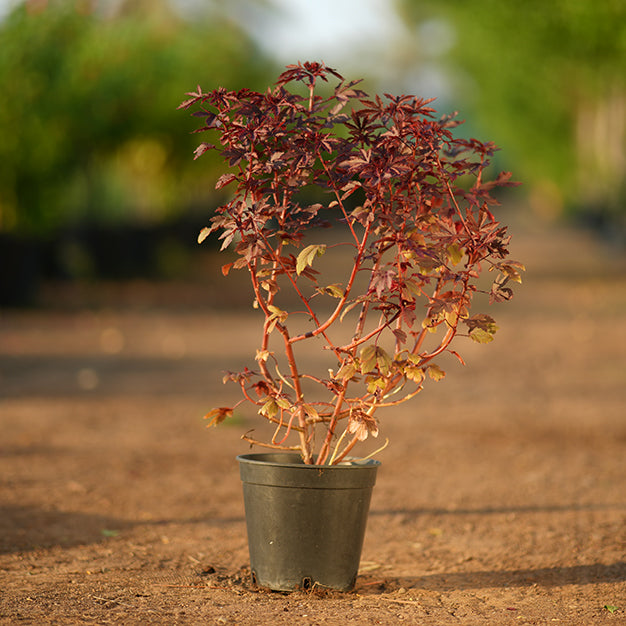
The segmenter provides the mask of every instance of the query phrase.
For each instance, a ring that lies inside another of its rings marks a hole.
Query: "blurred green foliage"
[[[106,223],[155,223],[205,201],[213,186],[206,182],[215,177],[208,162],[194,168],[193,151],[198,141],[191,133],[195,122],[175,108],[198,83],[209,88],[225,83],[231,88],[264,86],[273,71],[241,29],[216,9],[194,20],[186,21],[163,0],[125,0],[113,11],[96,10],[98,3],[75,1],[29,1],[18,5],[0,24],[0,231],[39,236],[53,234],[61,226]]]
[[[418,0],[401,0],[400,5],[408,23],[416,25],[439,19],[452,27],[454,42],[441,61],[442,68],[452,80],[464,107],[463,116],[468,113],[514,160],[514,173],[535,188],[537,202],[551,203],[553,208],[566,207],[617,216],[626,214],[626,128],[626,3],[622,0],[529,0],[519,3],[485,0],[470,2],[463,0],[429,3]]]

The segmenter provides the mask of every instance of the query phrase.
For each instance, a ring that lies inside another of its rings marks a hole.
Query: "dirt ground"
[[[514,228],[513,256],[527,263],[527,276],[513,301],[494,312],[500,327],[495,343],[462,349],[468,366],[451,367],[445,380],[430,386],[413,402],[381,420],[381,437],[389,437],[373,498],[359,576],[355,591],[276,593],[256,589],[250,584],[241,488],[235,456],[248,449],[238,437],[252,425],[246,421],[206,431],[202,416],[209,408],[229,402],[236,390],[221,385],[221,371],[249,363],[257,326],[252,313],[234,308],[220,276],[184,285],[47,286],[46,309],[2,312],[0,319],[0,624],[554,624],[626,624],[626,264],[624,256],[575,231],[551,228],[538,231],[523,223]]]

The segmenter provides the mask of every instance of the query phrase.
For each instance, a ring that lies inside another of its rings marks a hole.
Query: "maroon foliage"
[[[346,82],[336,71],[315,62],[288,66],[268,92],[214,90],[191,93],[181,107],[199,109],[192,114],[205,120],[199,131],[216,134],[220,147],[204,142],[196,149],[195,159],[211,148],[219,151],[231,170],[219,178],[216,188],[231,186],[233,198],[218,210],[198,241],[217,231],[224,247],[233,246],[239,258],[222,269],[246,268],[250,274],[256,304],[266,318],[257,355],[258,370],[226,376],[240,384],[246,400],[257,406],[259,414],[277,426],[271,442],[248,440],[268,447],[299,450],[306,462],[340,462],[357,442],[379,434],[374,412],[417,395],[427,377],[438,380],[445,375],[433,359],[449,351],[452,340],[461,333],[480,343],[491,341],[496,330],[494,319],[484,314],[470,316],[470,307],[483,266],[498,272],[489,294],[491,303],[511,298],[510,281],[520,281],[521,264],[507,259],[509,238],[489,208],[498,203],[491,194],[495,188],[512,185],[509,172],[485,181],[484,173],[496,148],[492,143],[454,138],[451,131],[459,123],[451,116],[436,120],[430,101],[411,96],[369,96],[357,87],[360,81]],[[354,258],[342,282],[326,284],[314,268],[316,258],[341,245],[350,247]],[[301,371],[293,353],[296,343],[320,338],[331,361],[328,377]],[[316,227],[341,224],[345,239],[338,245],[331,236],[321,243],[307,243],[305,235],[321,236]],[[289,311],[279,298],[284,289],[297,294],[300,308]],[[352,340],[340,342],[334,330],[349,322],[353,324]],[[269,348],[272,333],[281,335],[284,354],[281,358]],[[231,415],[233,409],[220,408],[208,413],[214,424]],[[319,83],[333,77],[341,82],[321,96]],[[304,382],[313,382],[326,396],[312,392],[305,397]],[[325,193],[327,200],[310,202],[310,189]],[[309,320],[309,330],[293,332],[293,319],[301,326],[304,318]],[[316,427],[325,434],[317,450],[314,445]],[[287,444],[291,432],[297,434],[298,443]],[[337,436],[339,424],[344,423],[343,434]]]

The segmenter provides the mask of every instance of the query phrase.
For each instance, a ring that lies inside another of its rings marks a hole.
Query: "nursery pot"
[[[252,577],[259,586],[281,591],[310,588],[318,586],[345,591],[353,588],[358,570],[372,490],[380,462],[372,460],[347,462],[339,465],[305,465],[298,454],[282,453],[261,453],[238,456],[243,489]]]

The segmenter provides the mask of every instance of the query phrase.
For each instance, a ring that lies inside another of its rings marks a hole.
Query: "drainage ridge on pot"
[[[244,496],[251,568],[253,577],[260,586],[282,591],[319,586],[346,591],[353,588],[358,570],[372,490],[380,463],[374,460],[362,461],[356,460],[340,465],[305,465],[298,454],[280,453],[238,455]]]

